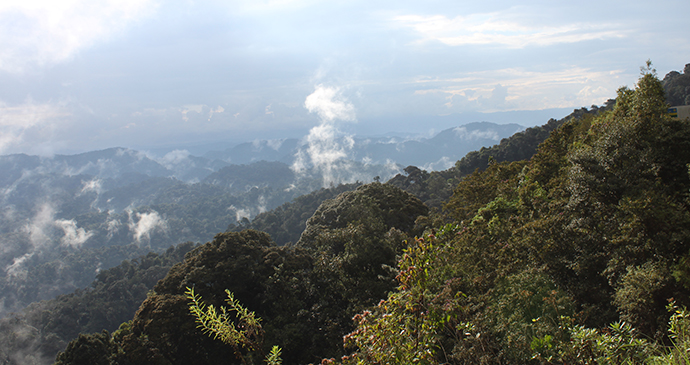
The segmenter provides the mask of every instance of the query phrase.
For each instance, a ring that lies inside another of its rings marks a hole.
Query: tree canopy
[[[213,341],[195,326],[195,319],[188,314],[187,288],[193,288],[209,305],[220,306],[225,290],[260,318],[266,344],[281,346],[284,363],[401,364],[595,364],[683,363],[690,338],[690,313],[685,309],[690,303],[690,121],[670,118],[663,84],[648,63],[634,88],[619,88],[616,100],[595,113],[586,111],[555,126],[531,157],[518,160],[487,158],[486,165],[462,176],[443,205],[444,211],[430,211],[419,199],[395,185],[430,196],[432,175],[411,166],[391,184],[370,183],[319,204],[296,244],[277,247],[268,234],[253,230],[219,233],[212,241],[193,250],[158,283],[130,322],[124,323],[118,331],[79,337],[58,359],[78,359],[97,350],[122,363],[145,364],[209,363],[234,359],[240,349]],[[263,359],[242,351],[241,357],[257,363]],[[270,353],[267,347],[256,353]]]

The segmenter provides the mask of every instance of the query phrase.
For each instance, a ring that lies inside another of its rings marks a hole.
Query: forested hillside
[[[487,168],[491,162],[519,161],[531,158],[536,152],[539,145],[549,137],[550,133],[568,121],[594,116],[612,109],[616,100],[610,99],[601,107],[594,105],[590,108],[583,108],[577,109],[567,116],[558,120],[550,119],[545,125],[528,128],[509,137],[501,139],[500,143],[489,147],[483,147],[479,150],[470,152],[461,159],[456,162],[454,166],[446,170],[427,172],[415,166],[409,166],[404,169],[404,174],[399,174],[387,182],[415,195],[431,208],[440,208],[451,196],[454,188],[463,178],[478,169],[483,170]]]
[[[359,183],[353,184],[342,184],[328,189],[324,188],[301,196],[272,210],[259,214],[250,221],[249,219],[244,219],[228,227],[228,231],[238,232],[247,229],[251,229],[261,231],[268,233],[276,244],[280,246],[298,241],[306,226],[307,221],[325,200],[334,198],[340,194],[347,191],[353,190],[362,184]]]
[[[440,208],[447,199],[452,195],[452,191],[462,178],[472,173],[477,169],[482,170],[486,169],[490,162],[509,162],[530,159],[536,152],[538,147],[552,132],[568,121],[597,116],[599,113],[612,110],[617,99],[609,99],[601,106],[594,105],[577,109],[567,116],[558,120],[552,119],[542,126],[532,127],[508,137],[501,139],[499,143],[490,147],[484,147],[468,153],[447,170],[431,171],[424,171],[415,166],[409,166],[404,169],[405,174],[399,174],[388,182],[414,194],[424,201],[429,207]],[[672,71],[667,74],[662,81],[667,103],[672,106],[690,104],[690,64],[686,64],[683,72]]]
[[[4,363],[23,364],[35,364],[52,363],[57,352],[63,350],[69,341],[75,338],[81,333],[98,332],[105,328],[117,328],[121,323],[130,319],[156,283],[165,276],[173,264],[181,261],[186,253],[197,245],[189,242],[170,248],[161,254],[150,253],[132,260],[126,260],[115,267],[100,272],[91,286],[68,294],[58,296],[54,299],[32,303],[20,313],[13,314],[0,320],[0,358]]]
[[[410,245],[399,265],[399,288],[373,310],[357,318],[357,329],[346,338],[354,353],[345,363],[411,363],[415,358],[424,363],[476,364],[481,363],[651,363],[668,352],[662,346],[671,344],[668,331],[689,325],[682,308],[688,304],[689,204],[690,122],[668,118],[662,83],[647,69],[634,90],[620,89],[614,109],[597,117],[569,121],[550,135],[530,161],[491,164],[484,172],[475,172],[461,182],[446,206],[453,223],[431,229]],[[687,333],[683,332],[673,340],[682,350],[688,345]]]
[[[78,337],[58,359],[58,363],[79,363],[88,359],[92,364],[113,361],[120,363],[216,363],[234,358],[232,348],[201,334],[188,312],[188,301],[184,294],[186,287],[194,287],[209,303],[220,304],[226,288],[263,319],[265,344],[282,344],[285,363],[319,362],[320,358],[343,354],[341,335],[352,328],[351,318],[354,314],[376,303],[395,287],[395,271],[396,253],[401,252],[403,239],[412,239],[415,219],[427,212],[426,206],[411,195],[389,185],[373,183],[342,194],[338,198],[325,202],[307,223],[306,234],[292,247],[276,247],[267,234],[252,230],[219,234],[213,241],[196,249],[187,255],[184,262],[173,267],[165,278],[154,287],[154,294],[146,299],[132,321],[124,324],[111,336],[106,333]]]
[[[669,345],[667,304],[672,296],[679,311],[687,304],[688,248],[684,246],[688,181],[686,123],[666,118],[663,90],[672,90],[683,98],[685,73],[670,73],[660,82],[648,68],[635,90],[623,89],[603,106],[577,109],[571,115],[502,139],[499,144],[470,153],[448,170],[428,172],[411,165],[386,184],[349,184],[318,190],[246,220],[227,206],[271,205],[266,196],[297,193],[287,176],[271,174],[288,166],[267,162],[218,169],[199,184],[186,184],[164,176],[148,177],[133,170],[126,180],[104,176],[97,185],[89,175],[27,174],[17,167],[41,163],[29,156],[9,158],[5,200],[21,213],[23,203],[39,228],[57,242],[55,252],[47,244],[21,261],[7,263],[7,281],[3,283],[4,308],[33,301],[40,292],[47,298],[72,287],[87,287],[90,277],[99,277],[89,288],[32,305],[25,310],[1,320],[0,358],[7,364],[45,364],[78,333],[120,330],[79,337],[61,357],[61,363],[99,363],[95,358],[122,363],[208,363],[242,354],[243,360],[259,362],[272,345],[281,346],[284,363],[317,363],[331,357],[343,362],[408,363],[407,354],[430,363],[591,363],[613,354],[637,359],[664,354],[663,345]],[[226,288],[262,318],[262,338],[251,351],[234,349],[199,332],[188,312],[183,289],[191,282],[206,302],[221,305]],[[211,236],[227,230],[189,255],[182,266],[167,272],[195,244],[191,243],[146,255],[153,248],[196,239],[192,232]],[[118,169],[129,169],[128,161],[155,175],[166,173],[141,158],[112,150],[98,157],[122,157]],[[99,169],[83,156],[54,163],[54,172],[69,166],[81,173],[93,173]],[[35,202],[21,200],[21,191],[44,191],[50,186],[51,205],[32,212]],[[5,242],[15,236],[15,251],[39,246],[6,221]],[[107,204],[124,213],[90,211],[94,204]],[[135,199],[148,204],[131,210],[124,204]],[[156,282],[168,274],[153,295],[141,304]],[[196,280],[212,282],[213,290],[200,289]],[[239,196],[230,191],[243,186],[251,188]],[[76,197],[69,205],[54,197]],[[387,340],[369,344],[366,335]],[[41,227],[34,218],[40,215],[47,222]],[[15,214],[12,223],[27,218]],[[630,344],[615,349],[616,341]],[[69,213],[85,212],[70,219]]]
[[[635,88],[620,88],[612,110],[572,117],[553,130],[531,159],[511,162],[488,159],[486,168],[476,170],[458,182],[443,211],[430,214],[420,200],[390,184],[370,183],[322,204],[310,218],[297,244],[278,248],[267,234],[252,230],[224,233],[187,255],[183,263],[175,265],[144,302],[133,319],[114,332],[79,336],[57,359],[57,364],[95,364],[260,363],[273,345],[281,346],[283,363],[406,364],[506,364],[683,363],[689,343],[690,314],[683,309],[690,301],[690,121],[668,117],[663,85],[648,65]],[[188,287],[193,287],[205,302],[220,307],[226,290],[263,320],[249,347],[223,343],[198,329],[189,309]],[[426,172],[409,167],[407,184],[414,185]],[[426,186],[425,195],[438,194]]]
[[[58,351],[64,350],[66,344],[80,333],[98,332],[103,329],[116,330],[122,322],[130,320],[147,294],[175,263],[182,261],[184,254],[198,244],[187,242],[169,248],[160,255],[134,245],[100,249],[94,252],[95,257],[87,256],[83,250],[80,255],[71,254],[63,265],[70,267],[80,267],[82,271],[89,271],[94,260],[108,258],[113,261],[121,257],[134,257],[112,268],[98,272],[94,282],[84,289],[79,289],[70,294],[57,296],[56,298],[33,303],[21,311],[0,319],[1,334],[0,339],[0,359],[13,364],[40,364],[51,363]],[[354,190],[359,184],[344,184],[333,188],[323,189],[302,196],[272,211],[261,214],[250,223],[246,219],[238,225],[231,224],[230,230],[261,227],[275,237],[278,245],[298,241],[307,221],[324,200],[333,198],[343,192]],[[40,281],[51,281],[44,275],[56,275],[51,266],[45,265],[35,276],[34,285],[40,288]],[[203,200],[198,205],[212,207],[213,203]],[[283,224],[274,224],[277,220]],[[68,270],[62,269],[63,275]],[[27,285],[24,290],[32,287]],[[111,266],[118,264],[114,261]]]
[[[433,160],[448,160],[448,156],[459,156],[472,147],[490,143],[519,129],[518,125],[497,125],[489,123],[476,123],[444,131],[431,140],[384,139],[360,140],[343,158],[318,168],[307,163],[297,170],[292,164],[297,153],[309,147],[304,142],[258,141],[233,148],[233,154],[244,152],[247,165],[232,164],[223,159],[192,156],[186,151],[173,151],[160,158],[126,148],[112,148],[73,155],[58,155],[46,157],[19,155],[0,156],[0,243],[3,247],[0,259],[0,317],[22,309],[34,301],[49,299],[88,286],[98,272],[152,251],[160,253],[171,245],[186,241],[207,242],[217,233],[246,226],[250,219],[310,192],[344,183],[354,184],[393,177],[402,168],[390,159],[417,156],[430,145],[442,143],[444,147],[433,151]],[[318,206],[317,199],[298,217],[288,217],[292,212],[278,213],[287,219],[279,224],[271,214],[257,218],[253,224],[257,228],[270,230],[279,244],[297,240],[308,218]],[[258,157],[279,158],[285,161],[260,161]],[[379,165],[372,159],[373,155],[384,162]],[[302,199],[293,208],[307,202]]]

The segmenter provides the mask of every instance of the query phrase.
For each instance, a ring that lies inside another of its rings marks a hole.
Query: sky
[[[257,139],[300,138],[320,128],[359,135],[382,135],[388,133],[430,134],[472,121],[515,122],[528,127],[567,115],[572,109],[604,104],[622,86],[633,87],[646,60],[650,59],[661,77],[690,63],[690,1],[663,1],[475,1],[439,0],[415,1],[306,0],[188,1],[120,0],[0,1],[0,154],[24,153],[37,155],[68,154],[113,147],[126,147],[146,150],[186,148],[200,151]]]

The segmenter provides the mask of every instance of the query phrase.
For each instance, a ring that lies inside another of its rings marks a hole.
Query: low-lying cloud
[[[74,249],[79,249],[94,235],[94,231],[88,231],[78,225],[74,219],[55,219],[56,210],[52,203],[43,203],[36,208],[36,213],[31,217],[25,220],[16,222],[20,227],[16,233],[17,242],[13,242],[14,248],[6,247],[7,251],[3,255],[8,254],[14,256],[11,263],[4,268],[8,276],[22,278],[26,273],[26,264],[34,255],[53,250],[57,245]],[[25,242],[23,247],[21,241]]]
[[[353,175],[342,173],[351,168],[346,160],[354,145],[353,137],[340,131],[336,125],[336,121],[345,121],[349,122],[356,121],[355,107],[343,96],[339,88],[329,87],[319,84],[313,93],[306,97],[304,107],[311,113],[318,114],[321,124],[312,128],[309,133],[303,140],[303,144],[296,154],[292,169],[299,174],[305,173],[310,168],[318,174],[321,174],[324,187],[343,182],[350,182]]]
[[[62,219],[55,221],[55,225],[62,230],[64,234],[60,241],[62,245],[74,248],[80,248],[89,238],[93,236],[93,232],[88,232],[83,228],[77,227],[77,223],[73,220],[66,220]]]
[[[143,213],[136,212],[135,213],[129,212],[129,227],[133,234],[133,238],[137,243],[150,242],[151,234],[155,231],[160,230],[164,231],[167,230],[167,222],[160,216],[158,212],[154,211]],[[136,223],[134,218],[134,217],[136,217]]]
[[[466,127],[456,127],[454,130],[458,138],[468,140],[489,139],[497,141],[500,139],[498,133],[494,130],[489,129],[485,130],[475,130],[468,132]]]

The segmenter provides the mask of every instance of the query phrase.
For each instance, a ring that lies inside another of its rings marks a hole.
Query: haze
[[[686,1],[595,1],[564,2],[524,1],[519,5],[506,1],[202,1],[72,1],[46,2],[25,0],[0,2],[0,154],[21,153],[45,155],[80,152],[117,146],[149,150],[204,149],[251,140],[312,136],[316,133],[382,134],[390,132],[429,134],[472,121],[536,125],[567,114],[574,108],[605,103],[621,85],[633,86],[645,61],[650,58],[661,76],[690,60],[688,15],[690,3]]]

